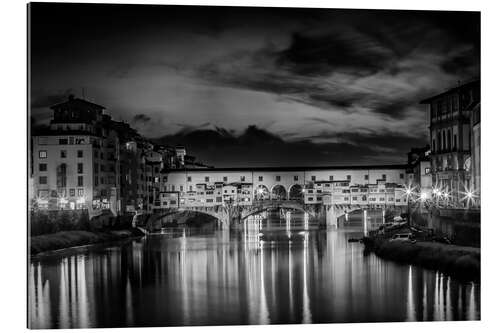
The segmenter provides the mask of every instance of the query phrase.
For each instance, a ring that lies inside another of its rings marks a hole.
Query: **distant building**
[[[429,105],[429,122],[431,149],[430,157],[431,161],[432,182],[434,186],[441,189],[449,194],[451,203],[459,205],[463,202],[463,194],[472,189],[471,169],[472,131],[471,118],[473,111],[480,104],[480,81],[474,81],[456,87],[422,101],[420,103]]]

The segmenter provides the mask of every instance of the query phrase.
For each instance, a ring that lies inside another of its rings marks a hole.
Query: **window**
[[[60,157],[62,158],[66,158],[67,154],[66,150],[61,150],[60,153]]]
[[[171,190],[174,191],[175,191],[175,185],[171,185]]]
[[[228,181],[228,177],[226,176],[224,176],[223,179],[224,182],[227,182]]]
[[[188,176],[187,179],[188,183],[189,182],[193,181],[191,180],[191,176]]]
[[[78,196],[82,197],[84,194],[84,189],[78,189]]]
[[[314,181],[316,181],[316,176],[311,176],[311,180]]]
[[[83,163],[78,163],[77,166],[77,172],[78,174],[82,174],[83,172]]]
[[[77,157],[79,158],[83,158],[83,151],[82,150],[78,150],[77,153]]]
[[[456,150],[458,146],[457,143],[457,136],[455,133],[454,138],[454,149]]]
[[[382,179],[385,180],[386,180],[386,174],[382,174]]]
[[[105,169],[105,165],[103,164],[101,164],[101,169],[100,167],[101,171],[101,172],[105,172],[106,170]]]
[[[400,179],[404,179],[404,174],[402,173],[400,173]]]
[[[354,200],[357,201],[357,197],[355,196],[351,198]]]
[[[428,167],[426,168],[425,169],[425,174],[429,174],[430,172],[430,168]]]
[[[207,175],[205,178],[205,182],[209,182],[209,178]]]
[[[69,195],[72,197],[76,196],[75,195],[75,189],[71,188],[73,189],[69,189]]]
[[[47,151],[45,150],[40,150],[39,153],[39,158],[47,158]]]
[[[180,185],[180,191],[183,192],[183,185]]]
[[[308,201],[313,201],[314,199],[314,197],[308,197]]]
[[[258,179],[258,181],[262,182],[263,180],[263,176],[259,176]]]
[[[351,181],[349,180],[351,180],[351,175],[347,175],[347,180]]]
[[[276,176],[275,180],[276,178],[276,181],[280,181],[281,180],[281,176]]]
[[[67,145],[68,143],[68,139],[66,138],[60,138],[59,141],[59,145]]]
[[[39,171],[47,171],[47,164],[43,163],[40,163],[39,166]]]
[[[79,184],[76,186],[83,186],[83,176],[78,176],[77,180],[77,184]]]
[[[245,180],[245,176],[241,176],[240,179],[243,183]]]
[[[294,181],[298,181],[299,179],[299,178],[296,174],[294,177]]]
[[[367,180],[369,180],[369,176],[367,173],[365,176],[364,174],[364,179]]]
[[[40,176],[39,179],[39,184],[47,184],[47,176]]]
[[[333,181],[334,180],[334,176],[332,175],[330,175],[329,178],[330,181]]]

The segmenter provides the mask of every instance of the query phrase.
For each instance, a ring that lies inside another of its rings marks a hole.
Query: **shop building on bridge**
[[[390,205],[406,205],[405,186],[407,180],[406,173],[406,165],[373,166],[288,168],[284,167],[266,168],[227,168],[172,170],[162,176],[162,191],[160,195],[160,202],[153,209],[162,209],[186,207],[212,207],[230,204],[243,206],[250,205],[259,200],[300,200],[305,204],[370,205],[374,207],[380,207]]]

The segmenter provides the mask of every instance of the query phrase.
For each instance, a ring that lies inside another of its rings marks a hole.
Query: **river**
[[[363,244],[347,240],[362,236],[362,229],[321,230],[300,215],[287,215],[281,217],[251,218],[240,231],[221,231],[217,227],[164,229],[162,234],[104,245],[98,245],[60,251],[31,258],[29,266],[28,290],[29,294],[29,323],[31,328],[61,328],[250,324],[409,321],[450,320],[478,320],[480,316],[480,285],[476,283],[459,281],[439,272],[391,262],[363,253]]]

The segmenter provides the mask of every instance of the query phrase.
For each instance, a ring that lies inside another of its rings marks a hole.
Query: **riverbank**
[[[74,230],[68,231],[63,231],[45,235],[33,236],[30,239],[30,254],[33,255],[43,252],[63,249],[73,247],[107,242],[125,239],[128,238],[142,236],[142,232],[136,229],[123,229],[125,230],[93,231]]]
[[[392,241],[386,236],[378,235],[364,238],[365,250],[373,252],[381,258],[391,260],[402,263],[413,264],[430,269],[435,269],[446,273],[461,279],[480,281],[480,248],[461,246],[424,241],[410,242],[396,241]]]

